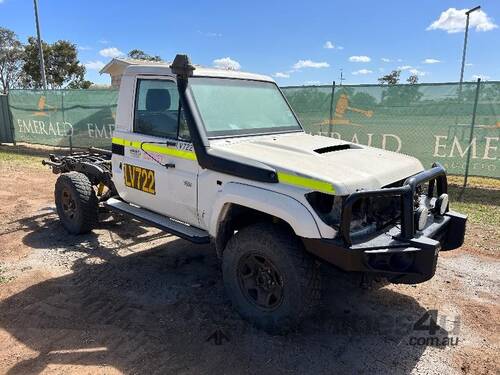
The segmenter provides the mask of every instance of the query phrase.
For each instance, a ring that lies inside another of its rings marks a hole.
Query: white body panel
[[[152,155],[163,163],[174,163],[176,168],[166,169],[141,150],[125,145],[123,156],[114,154],[112,158],[114,183],[121,198],[126,201],[204,229],[212,236],[216,235],[221,212],[229,204],[234,203],[273,215],[289,223],[297,235],[308,238],[333,238],[337,231],[324,223],[318,216],[307,201],[305,194],[315,189],[284,183],[262,183],[200,168],[197,161],[160,154]],[[210,147],[220,152],[227,158],[234,156],[252,161],[258,161],[287,174],[326,182],[333,186],[335,195],[347,195],[360,189],[378,189],[424,170],[422,164],[415,158],[379,149],[353,144],[327,137],[309,135],[303,132],[295,133],[214,139],[210,141]],[[175,80],[168,65],[129,66],[124,75],[121,83],[114,137],[137,142],[165,142],[167,139],[134,133],[133,126],[135,88],[137,77]],[[125,186],[122,166],[123,162],[154,170],[156,175],[156,195],[150,194]],[[247,73],[210,69],[197,68],[194,72],[195,76],[223,77],[271,81],[269,77]],[[325,153],[313,151],[319,148],[349,144],[351,148]],[[188,144],[181,147],[192,149],[192,145]]]
[[[354,192],[359,189],[377,189],[417,173],[424,169],[419,160],[409,156],[367,146],[355,144],[323,136],[309,135],[302,132],[296,133],[225,140],[211,141],[211,147],[223,150],[230,158],[231,154],[262,162],[277,169],[328,182],[334,186],[337,195],[346,195]],[[336,151],[320,154],[313,150],[335,145],[351,145],[350,149]]]

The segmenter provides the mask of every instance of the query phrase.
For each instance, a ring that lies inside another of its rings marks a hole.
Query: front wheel
[[[80,234],[88,232],[94,227],[98,220],[98,201],[94,190],[90,181],[84,174],[77,172],[69,172],[59,176],[56,182],[55,189],[55,200],[57,212],[61,221],[68,232],[72,234]]]
[[[223,253],[223,262],[222,267],[225,288],[232,302],[242,317],[259,327],[271,333],[284,333],[292,329],[308,315],[314,311],[319,302],[321,294],[320,271],[318,265],[310,255],[305,252],[301,242],[292,231],[286,229],[270,223],[260,223],[243,228],[237,232],[229,241]]]

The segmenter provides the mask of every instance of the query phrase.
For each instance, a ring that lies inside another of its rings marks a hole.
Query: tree
[[[70,88],[88,88],[92,83],[85,80],[84,77],[86,69],[78,60],[76,46],[68,41],[60,40],[50,45],[42,41],[42,48],[45,60],[47,85],[52,89],[66,86]],[[39,57],[39,51],[36,39],[30,36],[24,52],[24,61],[23,70],[25,75],[24,80],[25,87],[30,88],[41,88],[42,86]]]
[[[154,61],[158,62],[162,61],[161,57],[157,55],[153,56],[148,54],[141,50],[137,49],[132,49],[134,50],[129,51],[128,56],[130,58],[139,60]]]
[[[20,83],[23,71],[22,68],[23,47],[16,34],[12,31],[8,29],[0,27],[0,88],[3,93],[7,93],[10,88],[18,87]]]
[[[393,70],[392,72],[379,78],[378,80],[380,84],[384,84],[393,85],[398,84],[400,79],[401,70]]]
[[[415,74],[410,75],[407,79],[407,82],[410,84],[417,84],[419,79],[417,75]]]

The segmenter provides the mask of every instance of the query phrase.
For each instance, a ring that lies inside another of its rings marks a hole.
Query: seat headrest
[[[170,92],[166,89],[148,89],[146,97],[146,109],[150,111],[164,111],[170,108],[171,102]]]

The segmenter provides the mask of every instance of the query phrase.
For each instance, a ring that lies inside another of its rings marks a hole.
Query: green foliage
[[[0,27],[0,88],[3,93],[7,93],[10,88],[15,88],[19,86],[23,72],[22,67],[23,47],[16,34],[12,31],[8,29]]]
[[[51,89],[58,89],[66,86],[70,88],[87,88],[92,84],[84,79],[85,67],[81,65],[77,57],[77,50],[75,45],[68,41],[60,40],[52,44],[49,44],[42,41],[42,48],[45,60],[47,84]],[[25,75],[23,82],[25,88],[42,88],[42,83],[39,56],[39,51],[36,39],[33,37],[29,37],[27,46],[25,46],[23,71]]]
[[[407,79],[407,82],[410,84],[417,84],[419,79],[417,75],[415,74],[410,75]]]
[[[400,79],[401,70],[393,70],[392,72],[379,78],[378,80],[380,84],[384,84],[393,85],[398,84]]]
[[[154,61],[158,62],[162,61],[161,57],[157,55],[153,56],[148,54],[141,50],[137,49],[130,50],[127,56],[130,58],[139,60]]]

